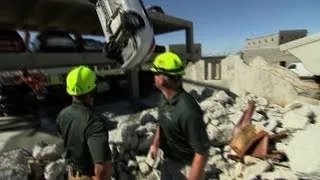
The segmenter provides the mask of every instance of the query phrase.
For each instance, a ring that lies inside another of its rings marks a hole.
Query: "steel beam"
[[[115,61],[107,58],[103,53],[37,53],[33,54],[17,53],[4,53],[0,55],[1,62],[0,65],[0,71],[9,70],[15,70],[23,68],[33,69],[40,68],[66,67],[68,66],[85,65],[108,64],[115,63]]]

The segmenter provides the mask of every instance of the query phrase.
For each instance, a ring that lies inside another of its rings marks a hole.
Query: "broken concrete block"
[[[60,158],[63,152],[63,148],[62,145],[64,144],[60,143],[62,144],[56,144],[48,145],[42,148],[41,155],[41,159],[47,159],[45,160],[55,161]]]
[[[112,144],[124,146],[125,150],[130,150],[136,148],[138,144],[138,137],[135,131],[139,126],[140,125],[136,122],[128,122],[118,126],[118,128],[113,130],[109,131],[109,143]]]
[[[214,119],[216,119],[220,117],[225,116],[229,113],[228,112],[224,106],[220,103],[216,103],[215,107],[213,108],[215,109],[211,109],[210,113],[211,112]]]
[[[247,165],[252,165],[260,162],[261,160],[257,158],[256,158],[248,155],[244,156],[243,160],[244,158],[244,164]]]
[[[209,156],[213,156],[219,154],[219,151],[216,149],[219,149],[211,146],[210,145],[209,152]]]
[[[215,106],[216,103],[218,103],[212,100],[208,99],[206,100],[205,100],[200,103],[200,107],[201,107],[203,111],[211,111]]]
[[[265,161],[261,161],[253,165],[246,167],[244,171],[243,170],[243,175],[245,178],[246,179],[251,179],[252,177],[256,177],[260,176],[263,172],[271,171],[273,167],[269,162]]]
[[[148,130],[146,126],[139,126],[135,131],[138,136],[142,136],[148,132]]]
[[[251,118],[253,120],[259,122],[263,120],[265,120],[265,118],[262,114],[255,112],[254,112]]]
[[[285,113],[281,122],[283,127],[289,129],[305,129],[309,123],[309,119],[306,117],[296,113],[294,111],[290,111],[286,113]]]
[[[243,114],[243,112],[239,110],[237,110],[237,112],[233,114],[229,115],[228,116],[231,122],[232,120],[233,124],[237,124],[242,116]]]
[[[145,162],[140,162],[139,164],[139,168],[140,172],[144,175],[146,175],[151,172],[151,167]]]
[[[259,96],[256,98],[257,103],[261,106],[268,106],[269,104],[268,100],[266,98]]]
[[[220,121],[216,119],[212,119],[214,120],[211,120],[211,124],[215,126],[216,126],[220,125]]]
[[[233,129],[233,125],[222,125],[218,127],[215,126],[211,124],[208,124],[206,129],[209,139],[210,140],[212,145],[216,147],[223,145],[225,145],[229,143],[229,142],[232,138]]]
[[[223,104],[228,103],[232,103],[233,101],[233,99],[228,95],[227,94],[225,91],[220,91],[216,93],[212,96],[212,100],[214,100],[219,102]]]
[[[277,133],[282,132],[287,130],[284,128],[278,127],[275,129],[275,133]]]
[[[50,162],[45,168],[44,176],[46,180],[64,180],[64,176],[67,172],[67,167],[66,163],[64,159],[60,159],[54,162]]]
[[[298,131],[294,136],[290,142],[288,143],[288,147],[285,151],[289,160],[290,166],[295,175],[299,178],[304,179],[320,179],[320,158],[314,158],[319,156],[320,143],[319,138],[320,126],[319,124],[312,126],[308,127],[305,131]]]
[[[218,154],[214,156],[208,158],[208,164],[213,165],[215,165],[217,168],[222,169],[219,167],[221,167],[226,164],[222,156],[223,155]]]
[[[271,172],[265,172],[261,174],[261,179],[275,180],[277,179],[281,180],[279,179],[288,180],[298,180],[297,176],[291,171],[289,170],[285,171],[276,169],[277,170],[275,170]]]
[[[133,160],[129,160],[128,163],[128,168],[131,172],[132,171],[136,169],[139,168],[139,163],[138,162]]]
[[[143,111],[140,115],[139,120],[140,120],[140,124],[143,125],[145,125],[147,123],[152,123],[157,122],[156,118],[151,114],[147,111]]]
[[[237,162],[239,163],[236,163],[235,168],[235,176],[238,178],[242,178],[243,176],[243,171],[245,168],[244,164],[241,163],[241,162]]]
[[[296,101],[297,102],[293,102],[286,105],[285,108],[286,111],[289,111],[301,108],[303,107],[305,103],[300,102]]]

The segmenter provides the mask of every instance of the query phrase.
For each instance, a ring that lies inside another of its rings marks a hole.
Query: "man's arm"
[[[112,163],[110,162],[107,162],[99,164],[94,164],[94,171],[95,175],[91,178],[94,180],[108,180],[112,179],[110,178],[112,174],[111,175]]]
[[[186,135],[189,141],[189,142],[195,153],[192,164],[191,168],[191,172],[189,175],[188,179],[191,180],[199,179],[200,177],[204,176],[204,169],[207,161],[208,153],[209,146],[210,146],[205,124],[203,120],[203,116],[202,112],[189,112],[191,113],[186,113],[184,119],[185,119],[184,124],[186,132]]]
[[[109,147],[108,138],[108,133],[102,120],[96,119],[94,119],[92,123],[88,126],[88,129],[86,133],[87,137],[87,141],[88,147],[89,148],[94,165],[94,175],[92,178],[95,180],[109,180],[111,177],[112,169],[111,156],[111,152]]]
[[[204,176],[204,170],[207,160],[207,156],[205,155],[201,155],[203,154],[196,153],[193,160],[191,168],[191,172],[188,178],[188,180],[199,180],[200,177]]]
[[[160,146],[160,128],[161,127],[157,126],[155,137],[154,137],[152,145],[156,145],[154,146],[158,147]]]
[[[150,149],[152,157],[152,158],[156,158],[158,151],[158,149],[160,145],[160,127],[158,126],[156,130],[156,133],[154,137],[153,142],[151,145]]]

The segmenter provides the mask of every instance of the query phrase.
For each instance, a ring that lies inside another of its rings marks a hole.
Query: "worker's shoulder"
[[[85,117],[86,115],[90,115],[92,112],[93,111],[88,108],[84,108],[86,107],[79,106],[73,104],[69,105],[65,107],[59,112],[58,117],[63,117],[67,116],[67,117],[71,115],[74,116],[80,116]]]
[[[72,106],[70,105],[65,107],[61,110],[60,111],[58,114],[58,117],[62,116],[71,112],[72,110]]]
[[[192,113],[196,112],[201,113],[202,111],[200,106],[196,99],[190,94],[184,90],[183,90],[180,95],[179,102],[181,106],[183,106],[185,112],[192,112]]]

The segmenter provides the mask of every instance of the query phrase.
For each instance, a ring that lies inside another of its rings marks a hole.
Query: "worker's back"
[[[73,168],[79,171],[84,172],[91,174],[93,173],[93,162],[92,157],[90,153],[87,141],[89,131],[93,128],[92,123],[99,121],[100,124],[104,124],[104,121],[97,116],[94,112],[92,107],[83,104],[79,102],[75,102],[69,106],[62,110],[58,116],[57,121],[57,130],[64,140],[64,144],[67,155],[67,159],[70,163]],[[104,138],[108,138],[107,132]],[[88,170],[92,170],[91,172],[87,172]]]

